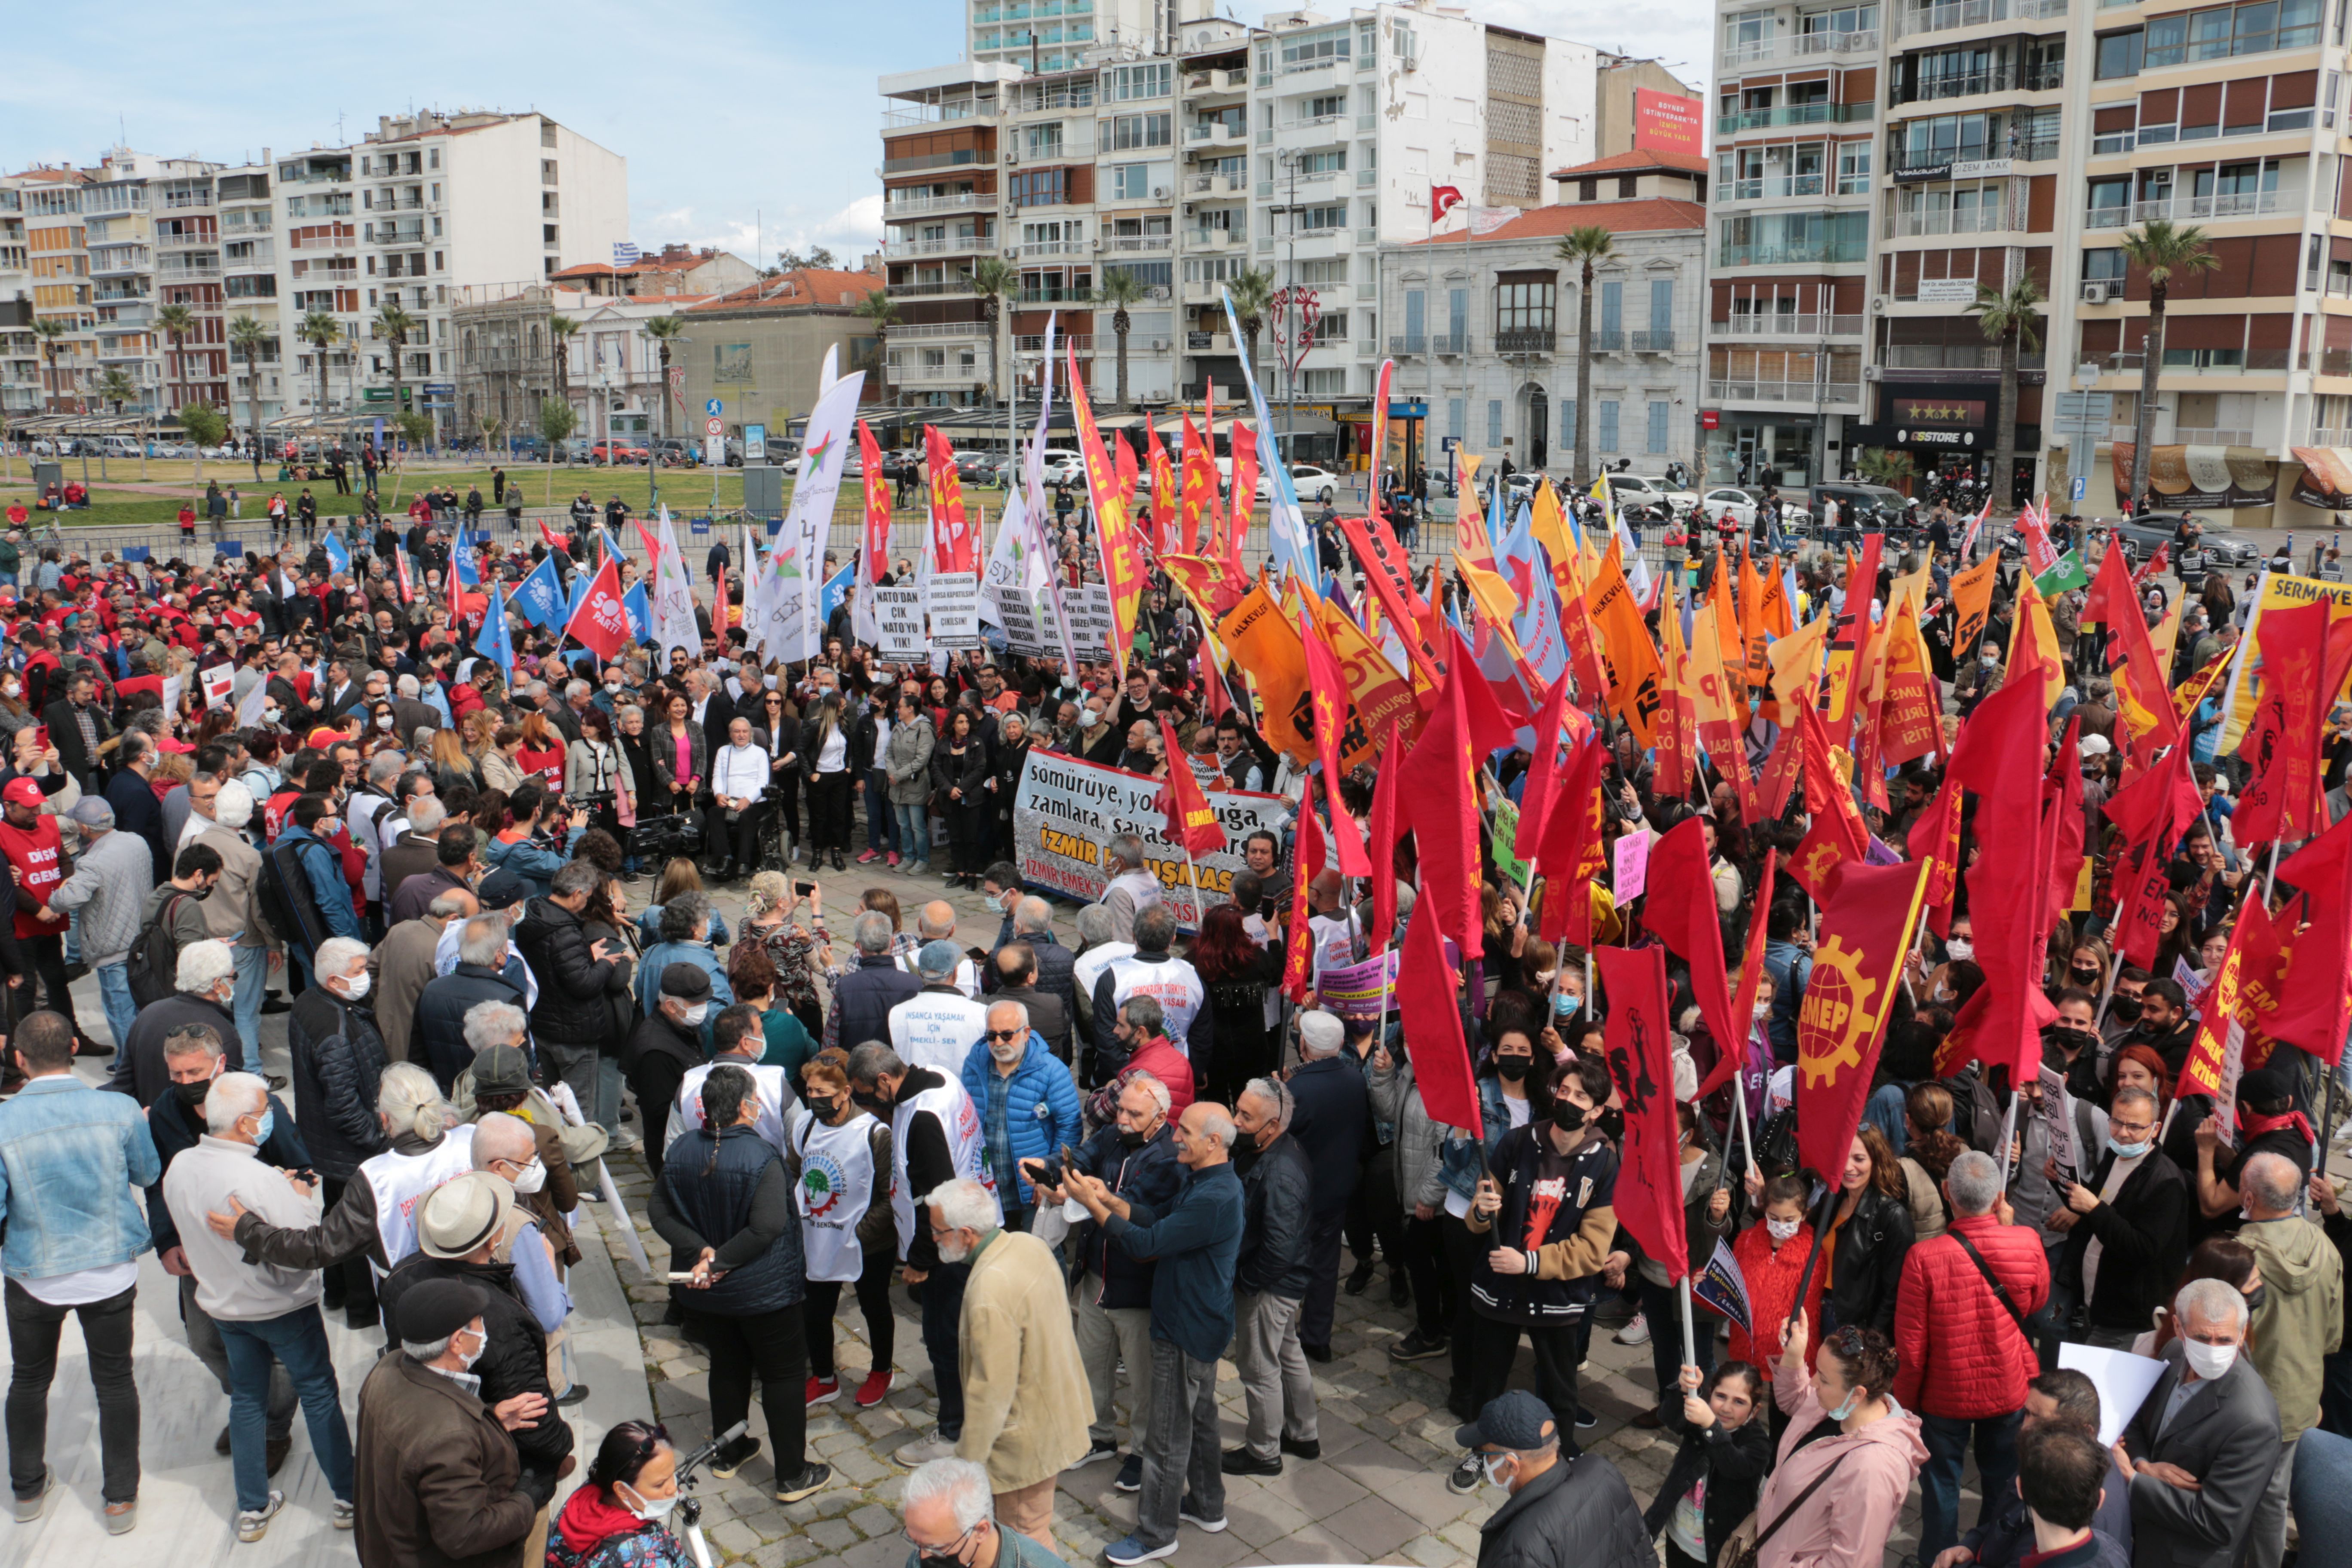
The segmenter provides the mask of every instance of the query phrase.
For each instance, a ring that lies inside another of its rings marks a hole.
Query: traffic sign
[[[720,399],[714,397],[706,401],[706,414],[714,417],[721,415],[723,411],[723,405]]]
[[[724,421],[719,417],[714,416],[706,421],[706,435],[714,437],[721,436],[724,430]]]

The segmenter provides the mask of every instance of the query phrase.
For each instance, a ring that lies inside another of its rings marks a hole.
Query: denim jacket
[[[0,1271],[14,1279],[37,1279],[130,1261],[151,1247],[150,1230],[131,1192],[160,1181],[161,1161],[140,1107],[131,1098],[93,1089],[68,1073],[37,1078],[0,1107],[0,1220],[5,1223],[5,1247],[0,1248]]]

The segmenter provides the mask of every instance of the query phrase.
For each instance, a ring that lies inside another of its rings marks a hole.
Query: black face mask
[[[839,1108],[839,1101],[832,1099],[803,1098],[803,1102],[814,1117],[821,1121],[829,1121]]]
[[[852,1090],[852,1101],[860,1108],[877,1114],[887,1113],[892,1108],[893,1100],[878,1089],[874,1091]]]
[[[2078,986],[2086,989],[2095,987],[2099,983],[2101,978],[2098,970],[2072,969],[2069,974]]]
[[[1528,1057],[1510,1056],[1497,1056],[1495,1059],[1496,1074],[1507,1081],[1517,1082],[1525,1079],[1532,1068],[1532,1058]]]
[[[2137,1021],[2142,1013],[2142,1004],[2140,999],[2135,996],[2119,994],[2111,998],[2110,1010],[2113,1016],[2121,1020],[2128,1022]]]
[[[2267,1294],[2267,1284],[2258,1286],[2252,1291],[2244,1294],[2245,1302],[2250,1314],[2259,1311],[2264,1303]]]
[[[1622,1142],[1624,1121],[1622,1112],[1615,1110],[1604,1110],[1597,1113],[1596,1123],[1602,1133],[1611,1140]]]
[[[173,1089],[175,1095],[183,1105],[192,1110],[196,1110],[201,1108],[208,1095],[212,1080],[208,1079],[184,1083],[173,1083]]]
[[[1141,1148],[1149,1140],[1149,1135],[1142,1131],[1121,1128],[1118,1133],[1119,1141],[1122,1146],[1129,1149]]]
[[[1555,1127],[1564,1132],[1575,1132],[1583,1129],[1588,1120],[1588,1110],[1563,1098],[1555,1100],[1552,1110],[1552,1120]]]

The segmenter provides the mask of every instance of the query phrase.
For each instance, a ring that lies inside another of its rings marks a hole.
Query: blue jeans
[[[877,852],[896,851],[901,848],[897,808],[889,805],[888,786],[889,781],[887,770],[877,768],[869,770],[865,795],[868,825],[868,847]]]
[[[128,984],[126,961],[99,966],[94,971],[112,1040],[119,1049],[124,1047],[138,1011]]]
[[[259,1011],[267,990],[268,972],[268,949],[239,944],[231,948],[236,976],[232,1009],[236,1033],[242,1047],[243,1071],[260,1072],[261,1067],[257,1033]]]
[[[273,1319],[236,1321],[215,1320],[229,1361],[233,1383],[230,1426],[237,1507],[242,1511],[258,1511],[268,1507],[269,1487],[266,1456],[266,1408],[273,1363],[283,1365],[301,1402],[313,1451],[335,1499],[349,1501],[352,1495],[353,1456],[322,1317],[315,1303]]]
[[[912,805],[894,805],[892,810],[898,830],[902,860],[927,865],[929,858],[930,841],[929,817],[927,805],[919,802]]]
[[[1973,1437],[1980,1486],[1979,1524],[2000,1514],[2013,1495],[2018,1468],[2016,1447],[2021,1413],[1972,1421],[1923,1414],[1922,1436],[1930,1455],[1920,1475],[1922,1494],[1919,1563],[1932,1564],[1937,1555],[1958,1542],[1960,1491],[1964,1457]]]

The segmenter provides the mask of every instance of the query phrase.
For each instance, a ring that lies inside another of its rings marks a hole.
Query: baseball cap
[[[1490,1443],[1499,1448],[1524,1452],[1540,1449],[1559,1436],[1549,1407],[1531,1392],[1513,1389],[1487,1403],[1475,1420],[1456,1429],[1454,1442],[1463,1448],[1475,1449]]]
[[[477,890],[480,909],[485,912],[505,910],[521,901],[527,894],[527,888],[521,878],[513,871],[501,868],[493,870],[483,879]]]
[[[9,803],[23,805],[37,809],[44,804],[45,797],[38,784],[32,778],[20,776],[10,781],[0,792],[0,799]]]
[[[528,1059],[520,1049],[509,1045],[499,1044],[486,1047],[478,1053],[470,1066],[476,1095],[526,1092],[531,1088]]]

